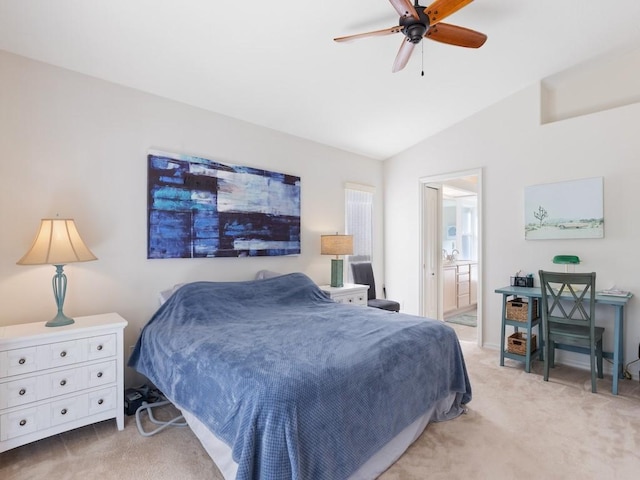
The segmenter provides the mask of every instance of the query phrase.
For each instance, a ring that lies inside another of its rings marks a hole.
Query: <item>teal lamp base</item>
[[[63,306],[66,293],[67,280],[66,276],[63,272],[63,265],[55,265],[56,269],[56,273],[53,277],[52,281],[53,291],[57,306],[57,315],[51,320],[44,325],[47,327],[56,327],[73,324],[74,320],[63,313]]]
[[[57,327],[71,324],[75,323],[73,319],[65,315],[62,311],[58,311],[57,315],[53,319],[49,321],[44,325],[47,327]]]
[[[331,259],[331,280],[330,287],[343,287],[343,259]]]

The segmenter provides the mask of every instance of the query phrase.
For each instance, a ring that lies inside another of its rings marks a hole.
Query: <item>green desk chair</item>
[[[604,328],[595,326],[595,273],[566,273],[548,272],[540,270],[539,273],[542,297],[541,302],[541,309],[543,325],[544,380],[548,382],[549,368],[554,366],[554,355],[556,344],[561,344],[565,349],[590,354],[592,392],[596,393],[596,365],[598,378],[603,378],[602,353],[602,340]]]

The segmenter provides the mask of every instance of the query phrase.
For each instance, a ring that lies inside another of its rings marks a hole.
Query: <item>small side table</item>
[[[345,284],[341,287],[332,287],[329,285],[323,285],[318,288],[328,294],[331,299],[339,303],[352,304],[364,306],[367,306],[368,294],[369,286],[360,284]]]
[[[501,293],[503,297],[502,304],[501,341],[500,366],[504,366],[504,357],[519,361],[524,362],[525,366],[525,372],[530,373],[531,369],[531,364],[535,353],[537,352],[540,360],[543,360],[541,326],[541,319],[538,313],[538,299],[534,298],[528,298],[526,319],[522,320],[517,320],[508,318],[507,311],[507,304],[510,297],[518,298],[518,295],[511,291],[506,291],[503,289],[496,289],[495,293]],[[521,328],[526,336],[524,353],[518,353],[510,352],[507,345],[506,330],[507,326],[513,327],[517,334]],[[535,347],[532,342],[533,335],[532,329],[537,326],[538,336]]]

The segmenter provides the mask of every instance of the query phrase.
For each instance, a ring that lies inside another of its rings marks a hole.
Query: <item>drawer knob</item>
[[[67,413],[67,409],[65,408],[63,408],[60,413],[62,414],[60,415],[66,415]]]
[[[64,378],[63,380],[60,381],[60,386],[65,386],[67,382]]]
[[[104,401],[103,399],[99,399],[97,403],[99,404],[97,405],[101,405],[105,402]]]
[[[26,390],[27,389],[24,388],[20,389],[19,394],[21,396],[25,395],[26,394]]]
[[[20,426],[25,426],[27,422],[27,420],[26,419],[22,419],[19,423]]]
[[[66,358],[67,352],[65,351],[61,351],[60,353],[60,357],[64,358],[65,356]]]
[[[24,358],[20,358],[18,362],[21,366],[22,365],[26,363],[26,359]]]
[[[97,346],[97,350],[99,351],[103,350],[103,345],[101,344]]]
[[[103,372],[98,372],[97,375],[98,378],[101,378],[103,376]]]

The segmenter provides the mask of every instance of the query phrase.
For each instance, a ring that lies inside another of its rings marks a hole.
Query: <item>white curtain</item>
[[[351,271],[350,263],[355,262],[371,261],[373,250],[373,202],[374,188],[365,185],[347,184],[345,187],[345,233],[353,236],[353,255],[345,257],[346,282],[353,283],[353,279]]]

